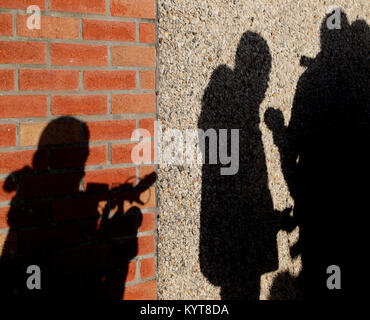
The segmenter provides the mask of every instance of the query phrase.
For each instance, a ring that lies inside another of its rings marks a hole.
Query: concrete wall
[[[289,251],[299,239],[299,227],[289,232],[281,230],[275,221],[284,210],[293,206],[294,202],[282,170],[280,153],[271,133],[264,120],[265,111],[270,107],[281,111],[285,125],[289,124],[298,81],[307,68],[299,63],[303,55],[314,59],[320,51],[320,28],[330,7],[334,5],[342,8],[351,24],[358,19],[369,22],[369,2],[365,0],[354,1],[278,0],[267,1],[261,0],[246,1],[212,0],[195,1],[181,0],[158,0],[159,74],[159,118],[164,129],[231,128],[240,126],[249,136],[241,137],[241,168],[246,176],[223,181],[211,178],[205,182],[205,175],[212,176],[212,172],[201,166],[159,166],[158,186],[160,206],[158,256],[159,287],[158,291],[160,299],[217,299],[221,297],[269,299],[272,284],[277,275],[286,275],[288,280],[298,278],[302,266],[300,254],[293,259]],[[287,282],[286,291],[281,293],[281,297],[296,299],[300,296],[299,289],[292,289]],[[234,213],[244,209],[249,218]],[[251,78],[243,85],[243,75],[248,77],[249,69]],[[221,184],[233,187],[242,183],[242,192],[239,187],[222,188]],[[241,61],[236,55],[239,49]]]

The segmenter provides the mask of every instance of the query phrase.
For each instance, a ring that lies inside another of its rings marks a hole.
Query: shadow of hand
[[[282,134],[286,128],[284,124],[284,118],[282,113],[280,110],[269,107],[266,111],[264,115],[264,120],[266,125],[272,132],[275,138],[276,133],[277,134]]]

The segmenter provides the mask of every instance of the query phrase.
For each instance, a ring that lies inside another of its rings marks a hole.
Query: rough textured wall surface
[[[159,118],[164,128],[186,129],[216,126],[220,129],[225,121],[219,113],[212,111],[212,103],[216,100],[239,104],[245,100],[255,107],[251,120],[254,126],[250,129],[254,138],[249,143],[248,159],[253,159],[257,186],[265,182],[267,187],[263,191],[265,199],[275,211],[270,212],[271,217],[294,204],[282,171],[279,152],[272,135],[263,120],[266,110],[270,107],[281,110],[286,126],[289,122],[298,80],[306,69],[300,63],[302,55],[313,58],[320,52],[320,30],[322,22],[331,5],[340,6],[346,14],[350,23],[358,19],[369,21],[369,4],[368,0],[344,1],[289,0],[285,1],[273,0],[269,1],[207,0],[198,1],[180,0],[158,0],[159,79]],[[216,274],[211,270],[204,270],[200,258],[202,195],[202,166],[165,166],[161,165],[158,171],[158,187],[160,207],[158,246],[158,298],[163,299],[220,299],[220,285],[212,278],[222,278],[222,274]],[[276,275],[286,273],[296,277],[302,268],[300,258],[292,259],[288,250],[299,238],[299,230],[296,228],[290,232],[278,230],[267,239],[255,234],[262,246],[268,241],[276,240],[277,252],[264,252],[268,261],[270,254],[276,255],[276,265],[272,262],[268,267],[259,269],[253,285],[261,288],[256,298],[269,299],[271,286]],[[236,55],[239,46],[256,46],[258,55],[265,58],[250,67],[255,72],[250,83],[254,91],[254,101],[248,101],[248,97],[243,97],[243,90],[238,81],[238,74],[243,74]],[[228,261],[221,249],[220,261],[225,264],[225,277],[229,277],[238,260]],[[231,228],[227,222],[236,223],[227,220],[224,224],[212,229],[227,235],[221,228]],[[214,246],[222,247],[229,238],[215,240]],[[261,158],[253,157],[253,150],[264,151]],[[225,92],[232,96],[233,90],[242,95],[236,98],[216,92]],[[262,219],[253,221],[260,227],[267,221]],[[252,263],[263,259],[255,253]],[[216,256],[213,264],[217,264],[217,248],[212,251]],[[246,43],[240,40],[248,30]],[[237,123],[239,115],[229,114]],[[252,190],[248,196],[253,200],[254,194]],[[260,65],[263,75],[257,73]],[[298,297],[300,293],[294,293],[292,298]],[[256,190],[255,195],[260,196],[261,192]],[[240,251],[241,260],[245,252]],[[234,290],[244,291],[243,287]],[[229,202],[238,200],[237,196]],[[258,232],[265,233],[261,227]],[[234,237],[231,231],[228,236]],[[238,247],[237,238],[234,244]],[[253,252],[258,252],[258,246]],[[256,201],[255,207],[260,204]]]

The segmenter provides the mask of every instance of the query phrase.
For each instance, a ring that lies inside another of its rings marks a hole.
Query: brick
[[[125,95],[113,95],[112,100],[112,114],[129,113],[156,113],[156,98],[155,94],[143,94],[139,95],[133,94],[129,94]]]
[[[131,22],[111,21],[95,20],[91,20],[83,19],[83,39],[88,40],[94,40],[117,41],[121,41],[134,42],[136,39],[136,23]]]
[[[26,69],[24,70],[20,70],[20,76],[19,84],[20,90],[35,91],[42,91],[49,90],[53,91],[62,90],[74,90],[78,89],[79,83],[79,72],[76,70],[30,70]]]
[[[140,36],[140,42],[145,43],[155,43],[155,37],[156,33],[155,28],[155,24],[151,23],[141,23],[139,28]]]
[[[114,71],[84,71],[84,82],[86,90],[129,90],[136,89],[136,71],[116,70]]]
[[[78,12],[94,14],[106,14],[106,0],[50,0],[50,9],[57,11]]]
[[[0,41],[0,63],[5,64],[19,64],[23,63],[32,64],[42,64],[46,63],[46,46],[44,43],[34,42],[20,42],[4,41]]]
[[[155,258],[150,258],[148,259],[144,259],[139,262],[141,262],[140,271],[140,275],[141,279],[149,278],[155,276]]]
[[[135,17],[142,18],[155,19],[155,0],[111,0],[111,14],[114,16]]]
[[[79,20],[75,18],[66,18],[46,16],[41,16],[41,29],[28,29],[27,24],[27,20],[29,17],[29,15],[17,15],[17,35],[24,37],[49,38],[66,39],[77,39],[79,35]]]
[[[112,256],[112,261],[116,263],[127,263],[125,262],[132,259],[136,256],[137,252],[137,246],[138,246],[136,237],[129,237],[131,238],[121,239],[112,239],[111,245],[112,251],[111,258]]]
[[[155,72],[154,70],[152,71],[142,70],[144,71],[140,71],[140,79],[141,89],[146,90],[155,90],[156,86]]]
[[[111,202],[111,214],[113,214],[112,218],[106,221],[100,225],[100,234],[103,238],[105,237],[119,239],[125,237],[132,236],[129,238],[136,237],[138,229],[141,219],[141,214],[139,211],[133,212],[126,212],[122,216],[122,212],[118,212],[118,208],[115,202],[113,205]],[[129,200],[126,197],[121,199],[115,199],[121,202]]]
[[[143,67],[154,67],[156,63],[156,51],[154,47],[149,47],[127,46],[112,46],[111,50],[112,58],[112,66],[122,66]]]
[[[150,154],[150,158],[143,158],[141,162],[153,162],[154,160],[155,152],[154,145],[154,141],[150,141],[150,149],[151,153]],[[144,147],[147,148],[147,145]],[[142,153],[139,155],[143,155]]]
[[[139,169],[139,178],[140,180],[146,178],[144,177],[155,172],[155,167],[152,165],[148,165],[146,166],[140,166]]]
[[[3,36],[12,36],[13,34],[13,18],[12,14],[0,14],[0,35]]]
[[[135,150],[135,154],[132,155],[133,159],[131,160],[135,163],[139,164],[152,162],[154,159],[154,142],[152,142],[147,140],[145,141],[140,142],[140,145],[138,145],[138,149]],[[145,154],[144,152],[145,149]],[[139,158],[136,157],[138,156]]]
[[[156,282],[154,279],[153,281],[149,281],[134,285],[126,286],[124,292],[123,296],[123,300],[155,300],[156,298]]]
[[[67,147],[57,148],[50,151],[50,163],[51,167],[56,169],[65,168],[83,168],[84,166],[93,165],[103,164],[107,162],[107,148],[104,144],[103,146],[92,146],[88,149],[84,147]],[[88,155],[86,159],[86,157],[88,151]]]
[[[149,156],[144,159],[143,157],[143,153],[141,147],[140,148],[140,152],[139,156],[142,157],[138,160],[136,159],[132,159],[132,152],[134,148],[137,144],[115,144],[117,145],[112,145],[111,152],[111,158],[112,164],[128,163],[132,163],[136,161],[145,162],[151,162],[154,158],[154,150],[152,145],[151,148],[150,158],[151,157],[150,159]]]
[[[87,123],[91,141],[104,140],[113,140],[130,139],[132,133],[136,128],[136,120],[113,120],[111,121],[105,121],[89,122]]]
[[[47,154],[46,150],[26,150],[24,151],[0,152],[0,173],[3,174],[22,169],[26,165],[32,166],[32,161],[37,151],[37,169],[40,170],[47,169]]]
[[[78,244],[80,241],[80,234],[81,229],[80,225],[71,223],[69,224],[61,224],[53,226],[48,226],[24,230],[19,232],[18,241],[18,251],[23,254],[24,253],[28,254],[36,251],[40,252],[40,248],[46,249],[64,249],[65,247]]]
[[[104,184],[108,186],[108,188],[125,183],[129,178],[136,175],[136,169],[133,167],[129,168],[107,169],[103,170],[91,171],[86,172],[84,180],[85,190],[88,184]]]
[[[38,117],[45,116],[47,111],[47,101],[46,96],[36,95],[32,95],[30,96],[0,96],[0,118],[15,118],[34,117]]]
[[[0,80],[1,78],[0,85],[0,90],[8,91],[13,90],[14,90],[14,70],[0,70]]]
[[[51,113],[54,115],[86,115],[107,114],[107,97],[104,95],[88,95],[84,96],[80,95],[70,95],[68,96],[53,96],[51,100]]]
[[[124,204],[124,208],[125,212],[129,210],[134,207],[138,207],[140,209],[154,208],[156,203],[156,194],[155,189],[154,187],[150,187],[149,189],[144,190],[140,193],[139,198],[140,200],[143,204],[138,203],[134,201],[133,203],[125,202]],[[120,198],[129,196],[129,194],[126,190],[125,192],[119,192],[114,196],[118,199]],[[134,194],[130,197],[137,198],[137,192],[140,192],[140,190],[141,189],[136,189],[132,191],[130,191]]]
[[[1,255],[0,256],[7,256],[14,255],[16,252],[17,248],[17,244],[16,233],[14,232],[10,232],[6,233],[0,233],[0,251]]]
[[[1,207],[0,210],[0,229],[10,228],[8,221],[7,216],[8,218],[8,212],[10,208],[11,207]]]
[[[80,246],[70,249],[64,250],[60,253],[56,253],[53,258],[53,271],[58,273],[71,272],[80,272],[84,269],[82,276],[86,277],[92,266],[98,267],[107,263],[107,244],[97,244],[93,245],[89,245]],[[81,279],[82,282],[87,281]],[[88,276],[88,278],[92,278]]]
[[[16,144],[16,125],[14,124],[0,124],[0,147],[4,147],[13,146]]]
[[[125,282],[129,282],[135,279],[136,275],[136,261],[131,261],[133,262],[129,262],[127,268],[127,275],[125,281]]]
[[[142,217],[142,221],[141,225],[139,229],[139,232],[143,232],[155,230],[156,226],[155,215],[154,213],[143,213]]]
[[[47,125],[47,123],[24,123],[20,124],[20,142],[21,146],[34,146],[38,145],[42,132],[43,132]]]
[[[74,194],[79,192],[79,184],[81,177],[81,173],[75,172],[77,173],[69,173],[53,174],[34,176],[24,176],[20,178],[20,195],[21,199],[26,199],[44,197],[62,195],[69,195]]]
[[[155,187],[151,187],[141,194],[141,198],[144,203],[143,205],[139,205],[139,207],[143,209],[146,208],[154,208],[156,204],[156,194]]]
[[[150,235],[148,236],[144,236],[138,237],[138,251],[137,256],[145,255],[147,254],[154,253],[155,249],[155,242],[154,235]]]
[[[155,187],[151,187],[143,193],[142,197],[144,204],[141,208],[154,208],[156,205],[156,194]]]
[[[6,180],[0,180],[0,201],[7,201],[12,199],[16,194],[16,188],[17,188],[15,180],[11,181],[8,180],[9,178]]]
[[[51,168],[55,169],[68,168],[84,168],[89,152],[88,146],[84,147],[63,147],[50,150],[50,164]]]
[[[34,203],[30,204],[14,205],[10,208],[11,207],[1,208],[0,211],[0,227],[7,228],[33,227],[38,226],[47,225],[49,218],[49,204],[45,202],[40,203]]]
[[[45,9],[45,0],[0,0],[0,6],[1,8],[5,8],[26,9],[30,6],[32,5],[36,5],[40,7],[41,11],[43,9]]]
[[[140,128],[145,129],[149,131],[152,137],[154,137],[154,123],[155,119],[141,119],[140,122]]]
[[[104,265],[107,261],[107,255],[108,249],[107,244],[96,244],[94,245],[86,245],[75,248],[65,250],[54,256],[53,261],[53,270],[57,272],[60,271],[69,271],[73,269],[78,269],[91,266],[95,266]]]
[[[77,122],[61,121],[62,122],[54,123],[52,128],[49,127],[47,133],[44,133],[44,129],[47,127],[48,123],[20,123],[20,144],[23,146],[30,146],[39,144],[39,139],[43,133],[43,139],[42,144],[46,145],[51,143],[52,145],[77,143],[81,141],[80,125]]]
[[[52,221],[61,221],[74,220],[81,219],[89,217],[99,217],[101,213],[97,210],[100,206],[102,207],[107,204],[107,196],[103,194],[104,195],[89,195],[85,194],[81,197],[65,199],[57,199],[52,201]]]
[[[69,44],[55,43],[50,45],[51,53],[51,64],[54,65],[86,66],[107,66],[108,56],[107,46],[84,45],[74,44]]]
[[[132,163],[131,156],[132,149],[133,149],[136,144],[115,144],[111,146],[111,160],[112,164],[127,163]]]

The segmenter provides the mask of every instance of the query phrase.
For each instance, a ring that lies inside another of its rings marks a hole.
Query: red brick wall
[[[133,189],[143,176],[154,171],[154,166],[131,163],[130,152],[137,142],[130,140],[132,131],[138,128],[151,130],[156,116],[156,97],[155,0],[0,0],[0,255],[0,263],[21,257],[48,243],[51,247],[49,251],[54,271],[71,267],[83,270],[102,261],[108,266],[113,256],[128,262],[122,281],[126,283],[123,299],[156,299],[156,293],[156,216],[155,187],[146,188],[140,196],[144,203],[124,201],[124,211],[134,208],[132,217],[139,216],[131,229],[128,217],[114,225],[111,221],[105,231],[99,229],[105,207],[114,215],[112,197],[119,197],[119,192],[113,195],[105,190],[90,192],[89,187],[99,183],[110,189],[129,180]],[[27,6],[36,5],[41,8],[41,29],[27,29]],[[118,243],[132,246],[132,254],[128,254],[126,260],[111,248]],[[36,212],[32,217],[17,212]],[[83,155],[88,147],[88,155]]]

